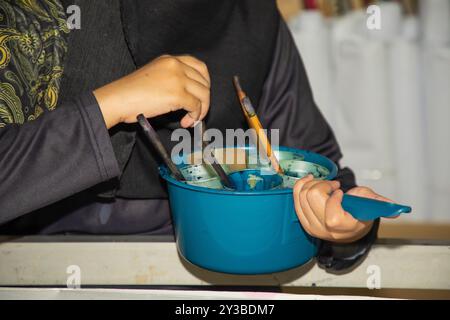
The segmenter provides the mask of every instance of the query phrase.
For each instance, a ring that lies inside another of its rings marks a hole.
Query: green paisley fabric
[[[63,61],[67,51],[67,39],[69,31],[66,20],[64,9],[59,0],[0,0],[0,128],[12,123],[21,124],[35,119],[45,112],[56,109],[58,98],[61,78],[63,71]]]

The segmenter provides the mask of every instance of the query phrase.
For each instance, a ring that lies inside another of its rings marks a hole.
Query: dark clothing
[[[34,120],[43,114],[53,110],[57,107],[60,82],[63,70],[64,59],[67,52],[67,38],[69,31],[65,18],[65,11],[62,5],[57,1],[36,0],[31,3],[23,1],[18,5],[18,0],[1,0],[0,5],[0,118],[0,129],[10,124],[21,124]]]
[[[93,95],[89,93],[77,99],[75,103],[62,106],[33,121],[24,123],[23,125],[11,124],[0,130],[0,165],[1,169],[0,174],[0,223],[3,223],[68,197],[97,184],[117,177],[120,173],[103,119],[101,112]],[[30,218],[34,218],[35,214],[30,214]]]
[[[223,133],[228,129],[246,128],[246,122],[242,112],[235,112],[240,110],[232,80],[233,75],[239,74],[247,92],[257,106],[263,92],[262,88],[270,68],[278,31],[280,17],[276,7],[276,2],[271,0],[183,0],[152,0],[148,1],[136,0],[126,0],[122,7],[122,20],[125,34],[129,48],[137,67],[141,67],[164,53],[175,55],[190,54],[205,62],[211,75],[211,99],[210,110],[205,120],[207,128],[219,129]],[[117,195],[129,198],[166,198],[167,193],[156,169],[159,160],[151,150],[143,135],[137,135],[136,144],[123,174]],[[152,119],[152,123],[169,150],[178,142],[170,140],[173,127],[181,119],[180,114],[175,113]]]
[[[80,30],[72,30],[69,36],[69,48],[64,67],[64,74],[61,82],[60,97],[61,105],[72,102],[73,98],[92,91],[129,74],[137,69],[127,45],[121,21],[120,0],[98,0],[94,1],[84,0],[62,0],[66,6],[74,4],[79,6],[82,13],[82,25]],[[120,125],[110,130],[111,140],[121,172],[123,172],[135,142],[136,131],[134,126]],[[115,179],[104,185],[103,190],[112,190],[118,186],[119,179]]]
[[[85,4],[89,10],[82,10],[85,24],[69,38],[68,63],[63,77],[60,104],[56,110],[22,126],[13,125],[0,129],[0,167],[7,169],[0,172],[0,224],[21,217],[0,228],[0,233],[90,233],[99,234],[164,233],[171,232],[170,215],[164,187],[156,172],[158,160],[150,151],[134,125],[117,127],[112,130],[110,139],[94,97],[89,91],[123,76],[135,68],[164,53],[179,54],[188,52],[207,62],[212,78],[211,109],[206,121],[206,127],[222,129],[247,128],[230,81],[233,74],[239,74],[245,87],[255,104],[263,126],[269,129],[280,129],[280,145],[310,150],[325,155],[337,163],[342,156],[333,133],[314,103],[305,70],[285,23],[280,19],[272,1],[257,1],[258,5],[252,1],[221,1],[223,16],[213,16],[206,11],[197,17],[196,32],[186,33],[186,21],[175,13],[181,9],[160,1],[147,8],[139,6],[143,1],[131,1],[129,9],[116,14],[121,1],[107,1],[97,1],[91,9],[88,0]],[[169,147],[171,127],[178,119],[171,115],[152,120]],[[353,245],[348,245],[344,256],[353,256],[368,249],[376,237],[376,231]],[[338,179],[345,190],[355,186],[354,175],[346,168],[339,171]],[[212,6],[210,1],[199,1],[213,12],[219,11],[216,4]],[[157,27],[170,16],[174,17],[174,23],[166,23],[161,31]],[[322,251],[330,252],[331,245],[323,241]],[[215,21],[208,30],[204,25],[204,21]],[[260,7],[259,16],[254,13],[253,7]],[[152,15],[155,8],[155,19],[142,19]],[[103,19],[95,19],[101,11]],[[73,103],[70,98],[79,96]]]

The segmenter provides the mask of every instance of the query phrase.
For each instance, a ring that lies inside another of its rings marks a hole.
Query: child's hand
[[[210,88],[211,84],[209,72],[204,62],[190,56],[170,56],[166,55],[155,59],[148,64],[128,75],[94,91],[108,129],[121,122],[130,123],[136,122],[136,116],[142,113],[148,118],[154,117],[174,111],[183,109],[188,112],[181,121],[182,127],[190,127],[198,120],[202,120],[206,115],[209,109],[210,99]]]
[[[314,180],[313,176],[310,175],[299,180],[294,187],[294,200],[296,212],[303,227],[307,233],[314,237],[333,242],[352,242],[361,238],[370,231],[373,222],[365,222],[356,220],[348,213],[344,211],[341,205],[343,194],[338,181],[330,181]],[[367,187],[356,187],[347,192],[349,194],[384,201],[390,201],[390,200],[380,196]]]

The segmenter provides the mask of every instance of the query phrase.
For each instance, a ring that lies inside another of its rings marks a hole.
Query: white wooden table
[[[180,290],[171,290],[127,289],[88,289],[84,288],[78,289],[56,288],[0,288],[0,300],[103,300],[204,300],[338,300],[377,300],[382,298],[359,296],[332,295],[290,294],[273,292],[225,291]]]
[[[73,280],[73,274],[78,273],[81,287],[92,286],[186,286],[209,285],[256,286],[284,286],[366,288],[369,277],[378,276],[380,288],[415,289],[433,289],[450,290],[450,245],[445,243],[406,242],[383,240],[375,245],[366,259],[350,273],[339,275],[327,273],[312,262],[302,267],[279,273],[253,276],[231,275],[213,272],[194,266],[179,256],[175,244],[167,237],[122,236],[118,237],[86,237],[82,236],[48,237],[33,236],[21,238],[0,238],[0,286],[41,286],[64,287]]]

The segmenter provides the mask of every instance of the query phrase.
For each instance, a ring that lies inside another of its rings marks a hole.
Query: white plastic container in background
[[[355,11],[335,21],[332,34],[335,75],[336,97],[338,107],[336,133],[344,154],[343,164],[349,166],[355,171],[358,183],[372,187],[381,194],[395,198],[395,176],[393,160],[393,144],[391,114],[388,93],[388,72],[386,68],[388,56],[385,44],[371,36],[366,24],[367,16],[364,11]]]
[[[335,117],[336,124],[334,129],[345,155],[352,144],[353,133],[356,132],[362,128],[353,118],[358,118],[358,115],[352,118],[348,115],[348,111],[352,112],[352,108],[348,104],[348,100],[361,100],[361,97],[354,97],[360,93],[351,89],[354,83],[358,83],[358,65],[360,61],[352,62],[352,55],[361,57],[359,47],[364,45],[364,40],[367,36],[367,31],[363,27],[366,21],[366,16],[364,12],[359,10],[350,12],[344,16],[336,18],[333,22],[331,32],[331,54],[332,52],[331,66],[333,73],[332,83],[334,92],[334,99],[333,104],[336,104]],[[363,137],[360,142],[364,141]]]
[[[422,38],[425,44],[430,45],[440,46],[448,44],[450,40],[450,0],[419,0],[419,9],[422,28]]]
[[[420,24],[418,18],[415,16],[408,16],[406,17],[405,17],[402,24],[401,33],[401,37],[405,40],[413,41],[417,41],[419,40],[420,32]]]
[[[423,55],[423,86],[425,90],[425,103],[424,107],[427,131],[426,130],[427,171],[429,178],[428,184],[430,195],[430,209],[434,221],[450,222],[450,172],[447,168],[450,162],[450,38],[450,0],[420,0],[419,5]]]
[[[331,102],[332,98],[331,87],[330,46],[330,39],[329,28],[326,20],[319,10],[304,10],[296,16],[291,19],[289,24],[294,40],[303,60],[305,67],[311,86],[315,102],[331,126],[333,126],[334,117],[333,112],[334,107]]]
[[[377,39],[383,41],[389,42],[393,41],[401,34],[403,21],[402,16],[402,8],[398,2],[380,2],[376,5],[380,8],[381,28],[378,30],[371,30],[369,33],[372,39]]]
[[[427,165],[426,169],[430,179],[429,183],[430,203],[433,219],[435,221],[450,221],[450,172],[449,168],[450,160],[450,47],[430,47],[425,48],[424,59],[424,70],[426,85],[426,107],[425,105],[427,124]]]
[[[425,159],[425,121],[423,115],[423,92],[420,80],[421,76],[420,64],[421,60],[421,52],[418,42],[413,40],[402,37],[393,42],[390,47],[389,69],[390,73],[390,93],[392,104],[392,109],[395,165],[396,177],[396,202],[408,204],[413,207],[413,214],[405,216],[402,220],[429,221],[431,217],[428,195],[427,180],[427,163]],[[410,37],[411,33],[407,32]]]

